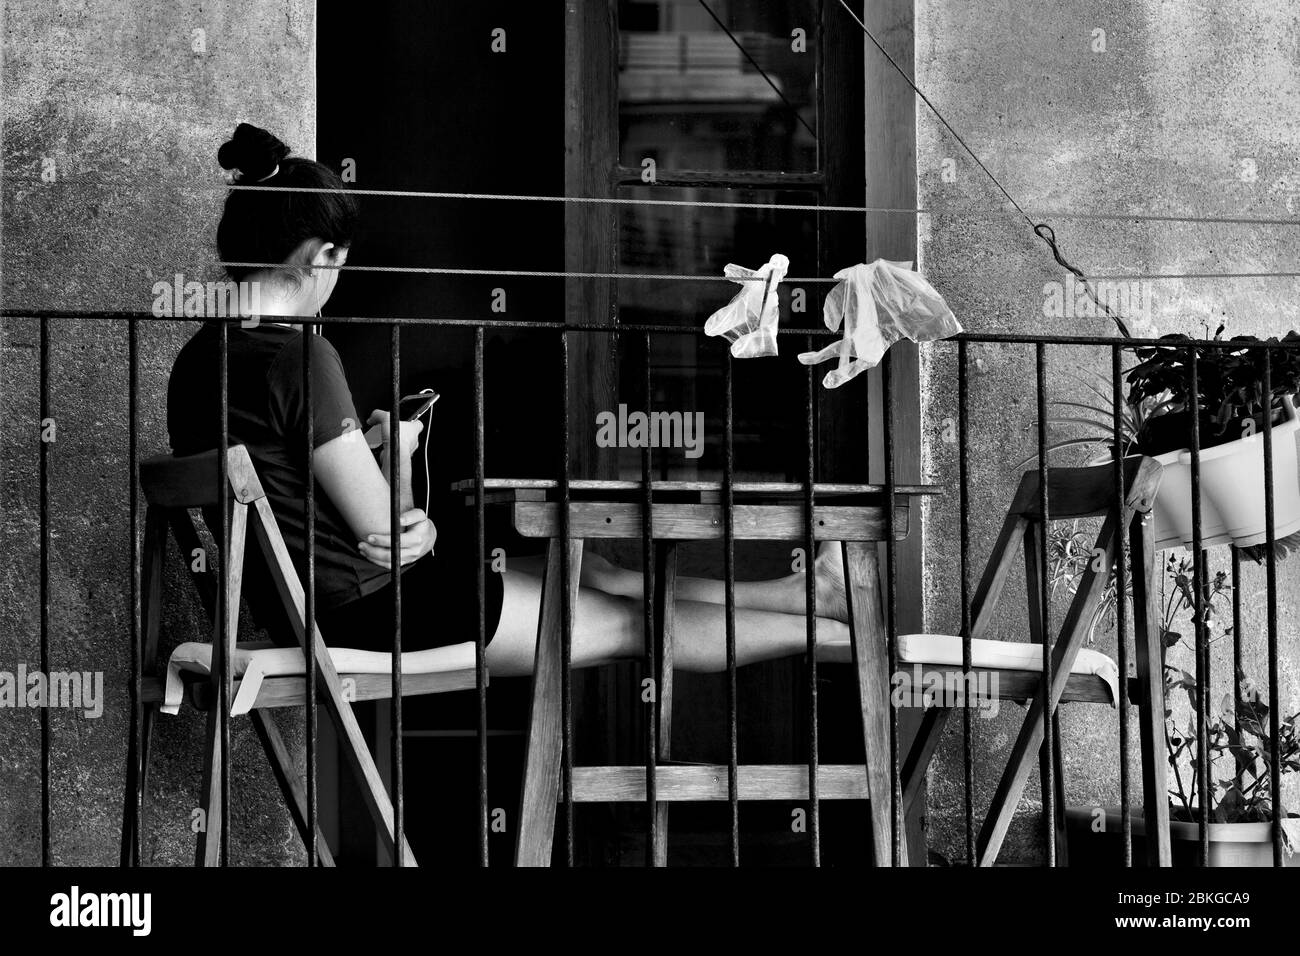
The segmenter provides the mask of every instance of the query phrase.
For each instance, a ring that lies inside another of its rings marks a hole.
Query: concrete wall
[[[105,3],[64,0],[11,0],[0,5],[3,46],[0,99],[3,145],[0,293],[5,308],[149,309],[154,281],[183,271],[187,278],[216,279],[215,227],[224,193],[215,151],[241,119],[269,128],[306,156],[314,152],[315,14],[311,0],[256,3],[139,0]],[[100,719],[52,711],[52,846],[54,863],[115,864],[128,724],[129,580],[126,329],[124,322],[58,321],[51,323],[50,387],[58,440],[49,448],[51,552],[49,630],[52,668],[103,672],[106,706]],[[3,445],[3,557],[0,561],[0,670],[38,667],[38,325],[31,320],[6,319],[0,339],[0,413],[11,439]],[[159,721],[147,863],[187,863],[191,852],[190,811],[197,804],[201,721],[189,712]],[[301,851],[252,733],[243,721],[234,724],[232,863],[290,863]],[[39,720],[33,710],[0,712],[0,864],[39,863]],[[165,452],[165,385],[172,360],[193,327],[158,321],[140,329],[140,452]],[[194,637],[199,613],[184,582],[172,576],[165,622],[164,643]],[[52,166],[55,182],[40,178]]]
[[[919,84],[1025,209],[1209,215],[1295,215],[1300,186],[1296,59],[1300,11],[1280,0],[1231,0],[1218,4],[1029,0],[975,4],[961,0],[917,0],[915,69]],[[1045,284],[1065,277],[1023,219],[924,216],[918,221],[922,267],[970,331],[1112,333],[1107,319],[1044,317]],[[1293,228],[1073,220],[1051,216],[1065,255],[1090,274],[1293,270],[1300,236]],[[972,575],[979,575],[1020,472],[1015,464],[1036,451],[1033,348],[971,346]],[[1296,287],[1292,279],[1161,281],[1139,289],[1138,325],[1148,331],[1197,333],[1226,320],[1230,334],[1278,335],[1295,326]],[[929,627],[955,633],[959,620],[956,449],[944,427],[957,417],[955,348],[940,346],[925,350],[926,465],[931,479],[954,489],[929,515],[926,543]],[[922,104],[918,104],[919,207],[981,210],[1008,207],[992,183]],[[1104,707],[1076,706],[1065,715],[1067,803],[1091,806],[1118,800],[1118,718]],[[933,766],[929,806],[932,846],[958,858],[963,852],[962,750],[959,724]],[[984,811],[1023,712],[1009,704],[998,719],[975,721],[977,816]],[[1298,709],[1296,560],[1281,566],[1282,701],[1288,715]],[[1073,348],[1049,355],[1048,396],[1054,400],[1087,395],[1069,374],[1109,373],[1108,353]],[[1040,786],[1035,772],[1002,857],[1007,862],[1038,860],[1041,853]],[[1242,592],[1250,612],[1242,637],[1249,669],[1266,681],[1262,615],[1264,572],[1249,567]],[[1024,639],[1022,577],[1012,587],[994,637]],[[1230,690],[1230,640],[1214,645],[1214,701]],[[1098,634],[1096,648],[1115,654],[1114,631]],[[1052,463],[1079,464],[1079,453],[1063,452]],[[1223,550],[1213,555],[1215,569],[1228,567]]]

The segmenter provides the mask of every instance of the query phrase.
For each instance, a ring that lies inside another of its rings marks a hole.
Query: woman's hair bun
[[[232,138],[221,146],[218,152],[218,161],[222,168],[230,171],[232,181],[252,184],[268,179],[277,172],[280,162],[290,154],[290,148],[268,131],[247,123],[239,123]]]

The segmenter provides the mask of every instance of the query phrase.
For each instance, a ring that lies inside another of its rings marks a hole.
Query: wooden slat
[[[425,674],[403,672],[403,698],[461,690],[476,689],[475,670],[470,668]],[[305,680],[300,676],[281,676],[264,678],[253,708],[272,708],[290,706],[302,706],[306,703]],[[383,700],[392,698],[392,674],[354,674],[340,673],[339,678],[349,701]],[[213,705],[211,692],[205,683],[193,683],[190,688],[190,702],[196,709],[205,710]],[[148,694],[157,694],[156,699],[161,699],[162,692],[161,681],[149,689]],[[240,682],[236,682],[234,693],[238,693]]]
[[[803,483],[763,481],[738,481],[733,484],[733,493],[780,494],[802,495],[805,487]],[[575,479],[570,482],[571,494],[581,492],[622,491],[640,491],[644,484],[638,480],[613,480]],[[559,486],[557,481],[548,479],[491,478],[484,481],[485,490],[556,490]],[[650,489],[656,493],[722,491],[722,483],[715,481],[652,480]],[[860,483],[815,483],[814,489],[815,496],[842,494],[884,494],[885,485]],[[932,485],[900,485],[895,488],[897,495],[932,495],[946,493],[945,487]],[[451,490],[461,492],[474,490],[473,479],[454,482]]]
[[[639,538],[643,524],[640,503],[571,502],[570,533],[578,538]],[[653,530],[657,539],[690,540],[722,539],[723,533],[723,512],[722,505],[655,503],[652,507]],[[735,505],[733,525],[735,540],[805,540],[803,505],[784,505]],[[876,541],[885,535],[883,512],[880,507],[815,506],[813,534],[815,541]],[[559,504],[550,502],[517,502],[513,507],[513,526],[522,536],[552,538],[560,533]],[[909,524],[907,506],[895,508],[895,529],[897,538],[906,537]]]
[[[674,698],[674,649],[676,626],[675,610],[678,546],[673,542],[660,542],[656,544],[657,570],[656,581],[661,597],[656,608],[658,685],[659,719],[657,730],[657,762],[670,761],[672,752],[672,722]],[[667,866],[669,811],[668,802],[659,802],[656,806],[656,829],[654,845],[652,849],[654,866]]]
[[[549,866],[556,813],[556,802],[560,787],[562,745],[561,674],[561,643],[562,621],[561,588],[567,585],[561,578],[561,540],[552,537],[548,547],[531,695],[531,704],[515,861],[517,866]],[[583,544],[582,540],[571,540],[568,545],[570,609],[576,620],[578,583],[580,579]]]
[[[943,730],[954,709],[947,707],[934,707],[926,709],[919,728],[900,770],[902,776],[901,789],[905,808],[910,807],[921,793],[928,767],[942,737]]]
[[[992,687],[992,681],[997,680],[996,700],[1024,702],[1038,695],[1042,675],[1040,670],[1018,670],[977,668],[972,668],[973,679],[981,682],[978,686]],[[1114,704],[1109,686],[1102,678],[1092,674],[1072,673],[1068,678],[1061,702]],[[822,645],[818,653],[818,664],[852,664],[848,645]],[[936,673],[957,688],[961,687],[962,668],[943,665],[921,663],[921,667],[928,673]],[[964,697],[958,694],[952,702],[959,707],[964,705]],[[909,669],[915,665],[911,662],[901,662],[899,667]],[[982,701],[975,701],[974,706],[979,707]]]
[[[866,777],[875,796],[870,807],[873,855],[876,866],[889,866],[893,863],[890,710],[890,682],[886,624],[882,600],[876,544],[845,541],[841,549],[845,568],[853,661],[862,718]],[[902,865],[906,865],[906,841],[899,846]]]
[[[658,800],[668,802],[707,802],[728,800],[728,766],[724,765],[667,765],[656,768],[656,791]],[[642,802],[646,800],[646,769],[642,766],[589,766],[573,768],[573,790],[575,802]],[[743,801],[806,800],[809,794],[807,765],[749,765],[740,765],[737,778],[739,799]],[[861,765],[823,765],[818,768],[818,795],[821,800],[869,799],[867,777]]]
[[[1049,469],[1048,488],[1050,520],[1070,520],[1104,515],[1112,511],[1114,506],[1114,467],[1108,463],[1094,466]],[[1126,505],[1131,509],[1144,513],[1150,510],[1158,483],[1151,485],[1151,476],[1160,472],[1163,467],[1152,459],[1134,457],[1125,460],[1125,487],[1131,490]],[[1037,472],[1027,472],[1012,506],[1013,513],[1038,518],[1041,514]]]
[[[217,504],[217,450],[213,449],[193,456],[155,456],[141,462],[139,469],[141,485],[150,504],[168,509],[209,507]],[[247,450],[242,444],[228,447],[227,472],[230,484],[237,500],[250,503],[264,495]]]

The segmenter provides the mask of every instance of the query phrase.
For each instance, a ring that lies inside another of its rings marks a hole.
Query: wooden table
[[[842,542],[849,599],[854,668],[863,719],[865,765],[820,765],[817,778],[819,799],[869,799],[875,863],[890,866],[892,841],[888,665],[876,544],[886,539],[886,489],[874,484],[815,484],[812,540]],[[554,480],[489,479],[484,484],[485,508],[509,509],[511,524],[521,536],[548,539],[516,855],[516,865],[548,865],[561,783],[562,726],[561,721],[562,537],[560,487]],[[653,481],[649,521],[658,572],[655,616],[661,673],[657,675],[660,706],[658,760],[671,757],[673,607],[678,542],[724,538],[723,485],[712,481]],[[588,539],[642,539],[646,529],[643,484],[638,481],[570,480],[569,485],[568,591],[571,609],[576,606],[584,542]],[[804,484],[773,482],[733,482],[733,540],[806,541]],[[674,765],[655,767],[656,812],[664,823],[669,801],[728,800],[728,765]],[[648,770],[643,766],[573,768],[573,800],[591,802],[645,801]],[[739,800],[808,800],[807,765],[741,766],[738,770]],[[895,486],[894,526],[896,540],[908,536],[920,496],[941,491],[933,486]],[[657,864],[666,862],[666,826],[660,824],[654,854]],[[453,485],[473,505],[474,481]],[[898,853],[906,866],[905,840]]]

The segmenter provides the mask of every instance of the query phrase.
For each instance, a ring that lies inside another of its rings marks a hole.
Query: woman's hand
[[[424,427],[422,421],[399,421],[400,448],[403,459],[410,459],[418,446],[419,437]],[[379,436],[384,453],[388,453],[391,446],[390,412],[382,409],[374,409],[366,422],[368,434],[378,428]]]
[[[399,543],[399,563],[405,566],[432,552],[437,535],[436,528],[422,509],[413,509],[403,513],[398,517],[402,530]],[[384,568],[392,568],[391,534],[373,534],[358,545],[360,553],[368,560]]]

